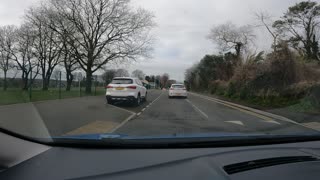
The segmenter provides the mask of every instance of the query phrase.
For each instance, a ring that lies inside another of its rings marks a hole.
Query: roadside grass
[[[21,103],[34,102],[39,101],[52,100],[59,99],[59,89],[55,88],[44,91],[40,89],[32,89],[32,91],[31,100],[29,97],[29,91],[22,91],[21,89],[15,88],[10,88],[6,91],[0,90],[0,105],[5,105]],[[100,96],[105,94],[105,89],[102,87],[97,87],[96,91],[92,88],[92,93],[89,95],[85,94],[84,89],[82,89],[81,93],[80,93],[79,89],[73,89],[70,91],[65,91],[63,88],[61,91],[61,99],[80,97],[87,96]]]
[[[288,110],[295,112],[312,113],[320,113],[320,109],[315,105],[312,102],[309,98],[305,98],[301,100],[300,101],[300,102],[291,106],[288,107]]]

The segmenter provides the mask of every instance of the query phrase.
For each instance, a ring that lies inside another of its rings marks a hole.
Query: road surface
[[[317,131],[289,121],[277,120],[257,113],[245,110],[240,108],[217,102],[208,97],[200,96],[189,93],[187,100],[182,98],[170,99],[169,100],[167,91],[157,91],[159,95],[156,100],[147,105],[147,108],[143,108],[141,112],[136,112],[138,116],[124,124],[114,132],[117,133],[138,136],[166,135],[183,134],[211,133],[216,132],[247,133],[281,134],[288,134],[311,133]]]
[[[293,122],[275,119],[241,108],[220,102],[208,97],[190,93],[187,99],[178,98],[169,100],[167,91],[153,90],[148,90],[148,101],[137,107],[124,103],[118,103],[113,106],[106,104],[105,96],[75,98],[49,101],[11,105],[5,106],[0,106],[0,127],[26,136],[35,137],[51,137],[83,134],[102,133],[116,133],[137,136],[144,136],[209,133],[223,132],[242,133],[287,134],[310,133],[319,132],[320,128],[317,124],[313,123],[308,127],[305,125]]]

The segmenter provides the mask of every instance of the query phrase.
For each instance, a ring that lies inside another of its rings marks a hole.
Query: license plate
[[[182,94],[178,93],[176,94],[179,96]]]
[[[121,87],[117,87],[116,90],[123,90],[125,88]]]

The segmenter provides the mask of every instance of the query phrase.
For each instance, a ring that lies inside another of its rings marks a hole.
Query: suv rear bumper
[[[107,101],[111,101],[109,100],[114,101],[127,101],[131,102],[135,101],[136,98],[133,96],[111,96],[107,95],[106,97]]]

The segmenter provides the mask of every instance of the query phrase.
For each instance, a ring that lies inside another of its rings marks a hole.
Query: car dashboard
[[[210,180],[219,179],[231,180],[235,179],[240,180],[256,179],[263,180],[278,180],[288,179],[292,180],[301,179],[318,179],[320,176],[320,141],[314,141],[312,142],[306,142],[285,144],[235,147],[205,148],[183,148],[167,149],[163,148],[159,149],[113,149],[93,148],[59,147],[51,147],[44,151],[20,163],[8,168],[3,168],[0,172],[0,179],[8,180],[19,179],[30,179],[34,180],[43,179],[81,179],[86,180],[101,179],[124,179],[133,180],[150,179],[154,180],[173,179],[206,179]]]

